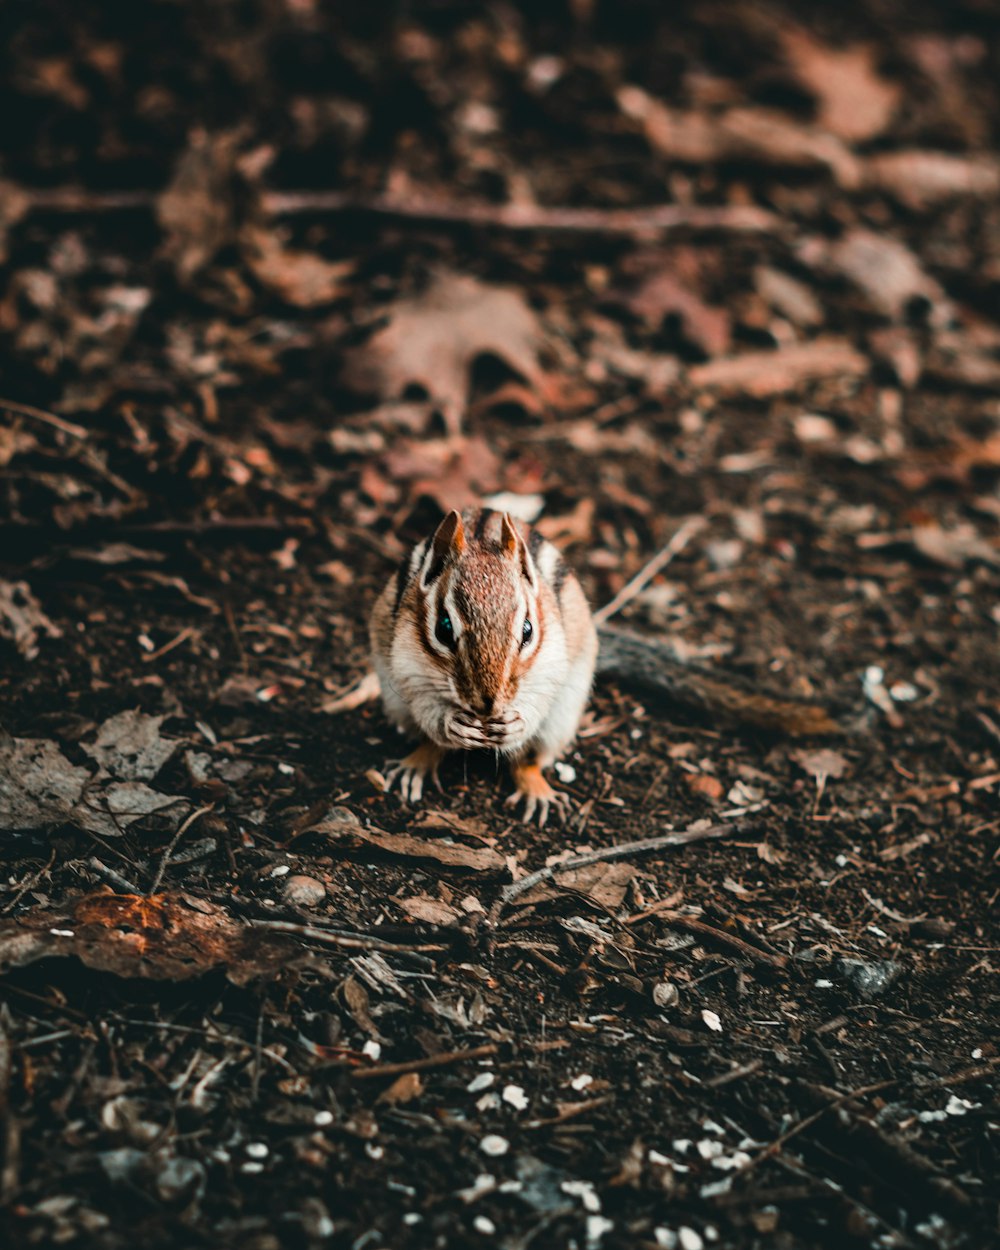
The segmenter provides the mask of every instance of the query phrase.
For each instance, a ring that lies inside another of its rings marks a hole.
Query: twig
[[[156,661],[177,648],[197,633],[194,627],[189,626],[181,630],[175,637],[159,648],[140,657],[143,663],[148,663]]]
[[[593,614],[595,623],[599,626],[607,621],[641,592],[643,588],[683,550],[694,536],[707,526],[705,517],[695,515],[688,518],[680,525],[671,538],[609,602]]]
[[[147,896],[156,894],[172,854],[182,837],[197,819],[213,810],[215,805],[212,803],[196,810],[187,817],[181,824],[168,845],[162,857]]]
[[[717,1089],[755,1073],[763,1067],[763,1059],[755,1059],[744,1064],[736,1066],[725,1072],[702,1082],[706,1088]]]
[[[396,1076],[412,1072],[447,1066],[463,1061],[486,1057],[496,1054],[498,1049],[496,1044],[490,1043],[469,1049],[442,1053],[422,1059],[380,1065],[375,1067],[356,1069],[351,1072],[352,1079],[357,1080]]]
[[[631,237],[677,230],[705,231],[776,232],[783,223],[773,212],[749,205],[719,206],[650,205],[628,208],[549,207],[526,204],[506,204],[411,197],[404,199],[385,195],[363,196],[341,191],[263,191],[259,202],[264,214],[282,216],[309,214],[322,215],[350,212],[432,224],[480,226],[517,232],[588,233]],[[39,189],[21,189],[28,201],[28,209],[75,214],[152,210],[159,194],[145,191],[93,191],[83,187],[68,186]]]
[[[82,441],[88,437],[88,432],[85,428],[70,422],[54,414],[27,404],[0,398],[0,409],[46,424],[72,437]]]
[[[399,944],[361,934],[348,936],[308,925],[286,921],[249,918],[248,923],[253,927],[269,929],[348,949],[371,950],[390,952],[440,952],[449,949],[447,946],[430,944]]]
[[[555,1116],[529,1121],[523,1126],[528,1129],[532,1129],[555,1126],[597,1109],[611,1101],[611,1095],[604,1095],[599,1097],[586,1100],[566,1106]]]
[[[118,890],[126,894],[138,895],[142,893],[141,888],[116,870],[106,865],[94,855],[87,860],[89,867]]]
[[[762,950],[739,936],[717,928],[695,918],[673,911],[665,911],[658,914],[669,924],[728,947],[749,958],[778,970],[785,970],[790,962],[787,956]],[[625,923],[629,924],[632,918],[627,918]]]
[[[264,1000],[262,996],[259,1008],[253,1053],[253,1069],[251,1083],[251,1105],[256,1104],[258,1100],[262,1065],[264,1013]]]
[[[659,836],[607,847],[549,865],[505,887],[490,913],[489,922],[495,925],[501,911],[512,901],[538,884],[568,872],[602,862],[609,862],[641,855],[649,852],[711,839],[717,839],[736,834],[744,835],[752,833],[758,828],[758,821],[735,821],[715,825],[693,826],[685,830],[672,832]]]
[[[623,208],[551,207],[526,204],[497,204],[416,198],[400,199],[386,196],[358,197],[350,193],[305,191],[264,192],[261,203],[266,213],[277,215],[317,214],[354,212],[434,223],[492,227],[516,232],[593,233],[629,236],[683,229],[706,231],[726,230],[758,233],[776,230],[781,220],[771,212],[751,206],[702,206],[658,205]]]
[[[830,1111],[834,1110],[855,1099],[893,1087],[900,1083],[900,1078],[893,1078],[839,1095],[816,1111],[793,1125],[768,1145],[762,1148],[755,1158],[739,1170],[739,1175],[745,1175],[765,1160],[781,1153],[787,1143],[810,1127]]]

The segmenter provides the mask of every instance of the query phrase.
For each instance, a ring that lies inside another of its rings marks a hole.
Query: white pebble
[[[589,1215],[586,1224],[586,1234],[588,1245],[595,1245],[602,1239],[605,1234],[614,1228],[614,1222],[601,1215]]]
[[[701,1012],[703,1021],[710,1030],[721,1033],[724,1029],[719,1015],[713,1011],[706,1009]]]
[[[687,1226],[682,1226],[678,1231],[678,1242],[680,1250],[703,1250],[704,1244],[703,1239],[697,1231]]]
[[[502,1096],[503,1100],[518,1110],[525,1110],[528,1106],[528,1099],[523,1088],[513,1084],[509,1084],[504,1088]]]
[[[501,1136],[494,1134],[489,1134],[480,1141],[480,1148],[484,1154],[494,1157],[498,1157],[506,1154],[510,1147],[509,1141]]]
[[[467,1092],[475,1094],[487,1089],[495,1082],[495,1074],[488,1072],[481,1072],[470,1081],[466,1088]]]
[[[317,1112],[314,1117],[314,1124],[318,1127],[324,1127],[333,1123],[334,1117],[331,1111],[325,1109]]]
[[[475,1230],[483,1235],[490,1236],[496,1233],[496,1227],[492,1220],[484,1215],[478,1215],[473,1222]]]
[[[255,1141],[247,1143],[245,1150],[247,1155],[252,1159],[260,1160],[266,1158],[269,1153],[269,1148],[266,1143]]]
[[[382,1048],[380,1043],[371,1039],[366,1041],[362,1049],[363,1054],[374,1061],[377,1061],[380,1057],[382,1052]]]
[[[571,1082],[571,1088],[578,1092],[585,1089],[592,1084],[594,1079],[592,1075],[584,1073],[577,1076]]]

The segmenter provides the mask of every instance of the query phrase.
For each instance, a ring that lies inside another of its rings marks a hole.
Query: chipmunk
[[[487,509],[449,512],[431,537],[418,544],[383,591],[372,612],[370,632],[373,662],[387,715],[403,731],[420,735],[422,741],[389,776],[389,785],[398,781],[404,801],[419,802],[427,778],[438,785],[439,766],[449,750],[490,749],[509,759],[515,788],[507,804],[524,803],[524,820],[545,825],[551,808],[567,802],[542,775],[573,741],[591,691],[598,648],[597,634],[584,592],[556,548],[538,533],[504,513]]]
[[[415,546],[377,600],[369,623],[372,657],[386,713],[401,731],[421,737],[419,745],[388,775],[389,788],[398,782],[404,802],[419,803],[428,777],[439,789],[438,768],[449,750],[490,749],[509,759],[515,788],[507,804],[524,803],[524,819],[544,825],[553,807],[565,814],[566,797],[553,789],[542,774],[574,741],[597,670],[674,701],[692,705],[733,720],[793,736],[838,733],[840,728],[821,707],[755,689],[731,676],[712,673],[678,660],[667,645],[602,625],[599,637],[585,593],[556,548],[537,531],[501,512],[477,509],[449,513],[431,536]]]

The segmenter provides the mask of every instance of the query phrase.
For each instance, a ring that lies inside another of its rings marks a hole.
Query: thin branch
[[[489,1043],[474,1048],[443,1053],[424,1058],[381,1065],[374,1067],[356,1069],[351,1072],[352,1078],[356,1080],[398,1076],[412,1072],[442,1067],[469,1060],[491,1056],[497,1053],[497,1044]]]
[[[605,623],[623,607],[637,596],[648,583],[661,571],[687,546],[691,539],[707,525],[707,519],[697,515],[688,518],[683,522],[663,548],[647,562],[639,572],[605,605],[593,613],[595,624],[599,626]]]
[[[348,936],[313,926],[286,921],[251,918],[247,921],[252,927],[268,929],[347,949],[362,950],[373,950],[389,952],[441,952],[450,948],[439,944],[405,944],[395,943],[361,934]]]
[[[430,198],[376,195],[366,196],[344,191],[263,191],[258,202],[266,216],[325,215],[351,212],[436,225],[478,226],[515,232],[581,233],[633,237],[673,231],[775,233],[782,228],[781,218],[770,211],[749,205],[693,206],[667,204],[620,208],[542,206],[527,204],[503,204]],[[77,185],[56,188],[20,189],[27,199],[28,209],[73,214],[103,213],[141,210],[152,211],[159,197],[156,191],[94,191]]]
[[[212,803],[196,810],[183,821],[169,843],[161,859],[151,886],[148,892],[148,896],[156,894],[172,855],[182,837],[196,820],[212,811],[215,805]]]
[[[760,825],[754,821],[734,821],[715,825],[693,826],[684,830],[622,844],[613,845],[547,866],[505,887],[490,913],[490,923],[495,925],[504,907],[540,883],[551,880],[560,875],[601,862],[610,862],[642,855],[651,852],[707,840],[724,838],[735,834],[744,835],[754,832]]]
[[[0,398],[0,409],[31,419],[50,426],[74,438],[82,441],[88,437],[88,430],[83,427],[68,421],[50,412],[27,404]]]

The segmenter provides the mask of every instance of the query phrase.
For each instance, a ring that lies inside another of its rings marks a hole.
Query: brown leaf
[[[344,293],[346,280],[355,269],[354,261],[331,262],[314,253],[286,247],[273,231],[260,226],[247,226],[240,235],[244,258],[257,280],[287,303],[296,307],[311,308],[334,301]]]
[[[12,583],[0,580],[0,638],[9,638],[26,661],[37,657],[39,650],[38,642],[40,633],[53,640],[62,637],[62,631],[48,618],[26,581]]]
[[[869,369],[869,361],[845,340],[834,338],[821,338],[806,343],[794,344],[772,351],[759,351],[717,360],[691,368],[687,374],[695,387],[716,388],[728,393],[741,392],[762,398],[794,390],[805,382],[826,377],[864,375]]]
[[[403,1105],[410,1102],[419,1097],[423,1092],[424,1087],[420,1072],[409,1072],[401,1075],[386,1089],[377,1098],[375,1103],[393,1106]]]
[[[850,144],[870,139],[884,131],[891,121],[901,95],[900,85],[886,80],[877,72],[875,48],[867,44],[857,44],[841,49],[827,47],[801,28],[786,28],[781,35],[792,72],[799,82],[816,96],[819,105],[817,121],[819,125]]]
[[[156,205],[157,220],[167,236],[163,246],[164,253],[173,265],[181,282],[186,282],[209,263],[221,247],[232,240],[234,233],[233,179],[240,133],[233,131],[211,134],[199,128],[193,132],[177,163],[170,183],[158,198]]]
[[[794,121],[776,110],[757,108],[732,108],[718,115],[671,108],[654,99],[638,87],[626,86],[618,92],[618,102],[624,113],[642,124],[648,143],[658,152],[671,159],[695,164],[737,160],[793,168],[819,168],[828,170],[842,187],[853,188],[859,183],[859,162],[839,138],[819,128]]]
[[[399,900],[398,904],[405,913],[415,920],[439,926],[446,926],[453,925],[459,918],[461,914],[457,909],[444,902],[425,895],[421,895]]]
[[[558,875],[558,885],[542,882],[518,898],[517,905],[522,906],[559,897],[566,888],[587,896],[600,906],[611,911],[617,911],[624,901],[628,887],[638,873],[638,869],[633,865],[621,862],[595,864]]]
[[[501,483],[501,463],[496,453],[483,438],[453,436],[445,439],[420,441],[404,439],[397,440],[384,460],[385,471],[393,483],[406,482],[408,498],[415,501],[424,495],[433,499],[444,512],[478,503],[484,496],[497,490]]]
[[[494,851],[486,848],[469,848],[458,843],[420,839],[404,834],[393,834],[374,827],[364,827],[353,813],[342,807],[333,807],[326,817],[311,827],[309,831],[324,834],[337,844],[350,847],[371,846],[383,852],[407,858],[429,859],[448,866],[480,871],[504,871],[505,860]]]
[[[966,156],[948,152],[917,150],[898,150],[875,154],[867,158],[864,165],[864,179],[866,184],[887,192],[906,207],[916,211],[922,211],[961,197],[990,200],[1000,195],[1000,162],[989,156]]]
[[[807,264],[818,266],[845,278],[860,290],[874,309],[895,320],[902,319],[914,301],[926,302],[932,310],[932,320],[939,324],[950,316],[947,298],[942,288],[922,267],[917,257],[899,240],[861,228],[851,230],[832,245],[818,239],[807,240],[799,250],[799,257]]]
[[[149,896],[97,893],[77,896],[55,911],[40,909],[0,923],[0,974],[47,957],[72,957],[97,970],[131,978],[180,981],[196,978],[216,968],[225,968],[228,980],[241,985],[261,977],[273,977],[298,954],[293,944],[284,936],[246,927],[212,903],[182,894],[162,894]]]
[[[409,386],[421,386],[438,406],[450,433],[458,432],[467,400],[470,368],[477,356],[495,355],[534,386],[541,386],[544,376],[536,356],[543,337],[538,318],[519,291],[482,283],[464,275],[440,272],[421,295],[398,300],[389,310],[389,323],[361,346],[347,352],[341,376],[346,385],[359,393],[376,395],[385,400],[400,399]]]
[[[101,770],[123,781],[151,781],[180,746],[180,740],[162,738],[159,729],[166,717],[148,715],[131,709],[111,717],[101,725],[93,744],[83,744],[82,749],[97,763]]]
[[[610,302],[626,308],[653,329],[658,329],[667,316],[675,316],[681,321],[685,338],[699,347],[710,357],[728,352],[731,342],[730,317],[724,308],[708,305],[665,264],[647,273],[634,287],[612,294]]]

